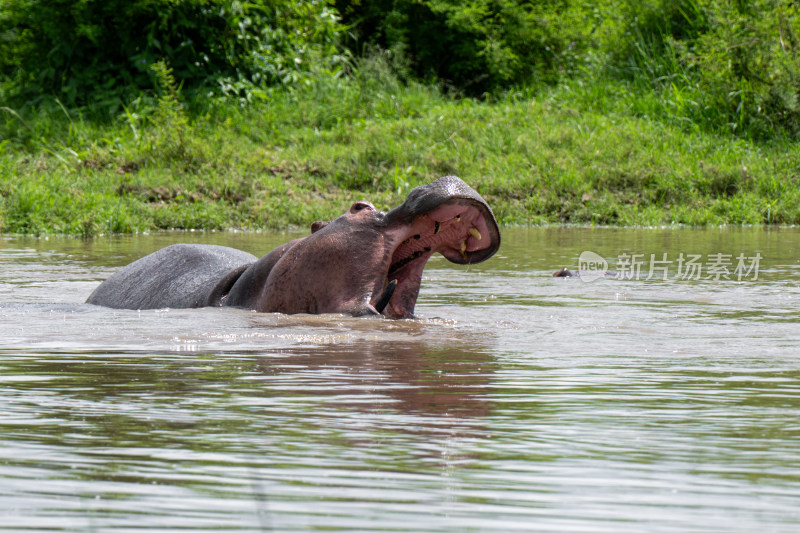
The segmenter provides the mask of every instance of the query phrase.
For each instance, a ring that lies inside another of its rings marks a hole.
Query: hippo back
[[[245,269],[257,259],[251,254],[231,248],[212,245],[175,244],[152,253],[120,269],[100,285],[88,298],[87,303],[121,309],[187,308],[220,305],[220,300]]]

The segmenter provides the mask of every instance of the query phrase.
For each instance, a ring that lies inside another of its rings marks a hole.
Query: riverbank
[[[0,141],[0,233],[92,235],[174,229],[284,229],[338,216],[356,199],[367,199],[383,210],[401,203],[410,189],[446,174],[457,174],[485,196],[502,224],[540,224],[635,225],[800,224],[800,190],[798,178],[800,151],[790,142],[757,143],[730,136],[713,135],[684,122],[652,118],[656,98],[616,82],[565,85],[505,95],[492,100],[452,99],[425,85],[404,86],[382,72],[364,69],[354,79],[325,81],[290,92],[279,91],[243,106],[234,101],[205,102],[188,112],[179,94],[131,103],[115,120],[97,123],[55,103],[23,116],[5,107],[0,112],[4,124]]]

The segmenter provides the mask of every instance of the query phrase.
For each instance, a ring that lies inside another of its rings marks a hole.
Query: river
[[[172,242],[222,243],[260,255],[297,235],[245,233],[173,233],[92,239],[0,237],[0,531],[286,531],[795,532],[800,526],[800,232],[794,228],[626,229],[622,228],[504,228],[501,251],[485,263],[464,268],[435,257],[426,268],[415,320],[265,314],[233,309],[118,311],[83,304],[95,286],[122,265]],[[552,278],[555,269],[579,267],[579,258],[595,260],[582,266],[617,271],[620,277]]]

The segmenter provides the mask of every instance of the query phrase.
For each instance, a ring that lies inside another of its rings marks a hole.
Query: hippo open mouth
[[[499,230],[491,210],[481,196],[456,176],[446,176],[428,185],[414,189],[403,204],[387,213],[384,217],[386,242],[385,259],[377,268],[381,273],[369,302],[378,313],[391,318],[403,318],[412,316],[420,288],[424,268],[429,258],[436,253],[440,253],[453,263],[472,264],[485,260],[496,252],[500,244]]]
[[[125,309],[180,308],[210,306],[235,306],[264,312],[297,313],[344,313],[357,316],[378,314],[392,318],[412,318],[426,262],[435,253],[440,253],[453,263],[474,264],[489,258],[500,246],[500,234],[492,211],[482,197],[458,177],[446,176],[426,185],[412,189],[404,203],[386,213],[378,211],[370,202],[357,201],[341,216],[328,222],[314,223],[311,234],[286,243],[259,258],[238,250],[219,246],[176,244],[143,257],[113,274],[89,296],[87,303]]]
[[[420,288],[424,268],[429,258],[438,252],[454,263],[470,264],[485,260],[499,245],[499,233],[493,218],[487,211],[486,206],[472,200],[458,198],[444,203],[427,213],[417,216],[411,224],[403,227],[391,241],[395,246],[385,267],[385,275],[381,289],[373,298],[373,306],[377,312],[392,318],[403,318],[412,316]]]

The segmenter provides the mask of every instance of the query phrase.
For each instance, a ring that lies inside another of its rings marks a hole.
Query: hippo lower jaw
[[[389,318],[412,318],[422,279],[422,273],[429,258],[438,252],[451,261],[462,264],[470,264],[482,260],[482,252],[495,245],[491,228],[496,228],[494,221],[487,218],[486,208],[478,202],[459,198],[442,204],[427,213],[416,216],[413,222],[388,231],[386,260],[379,268],[383,276],[376,284],[377,290],[373,293],[370,303],[375,312]]]

